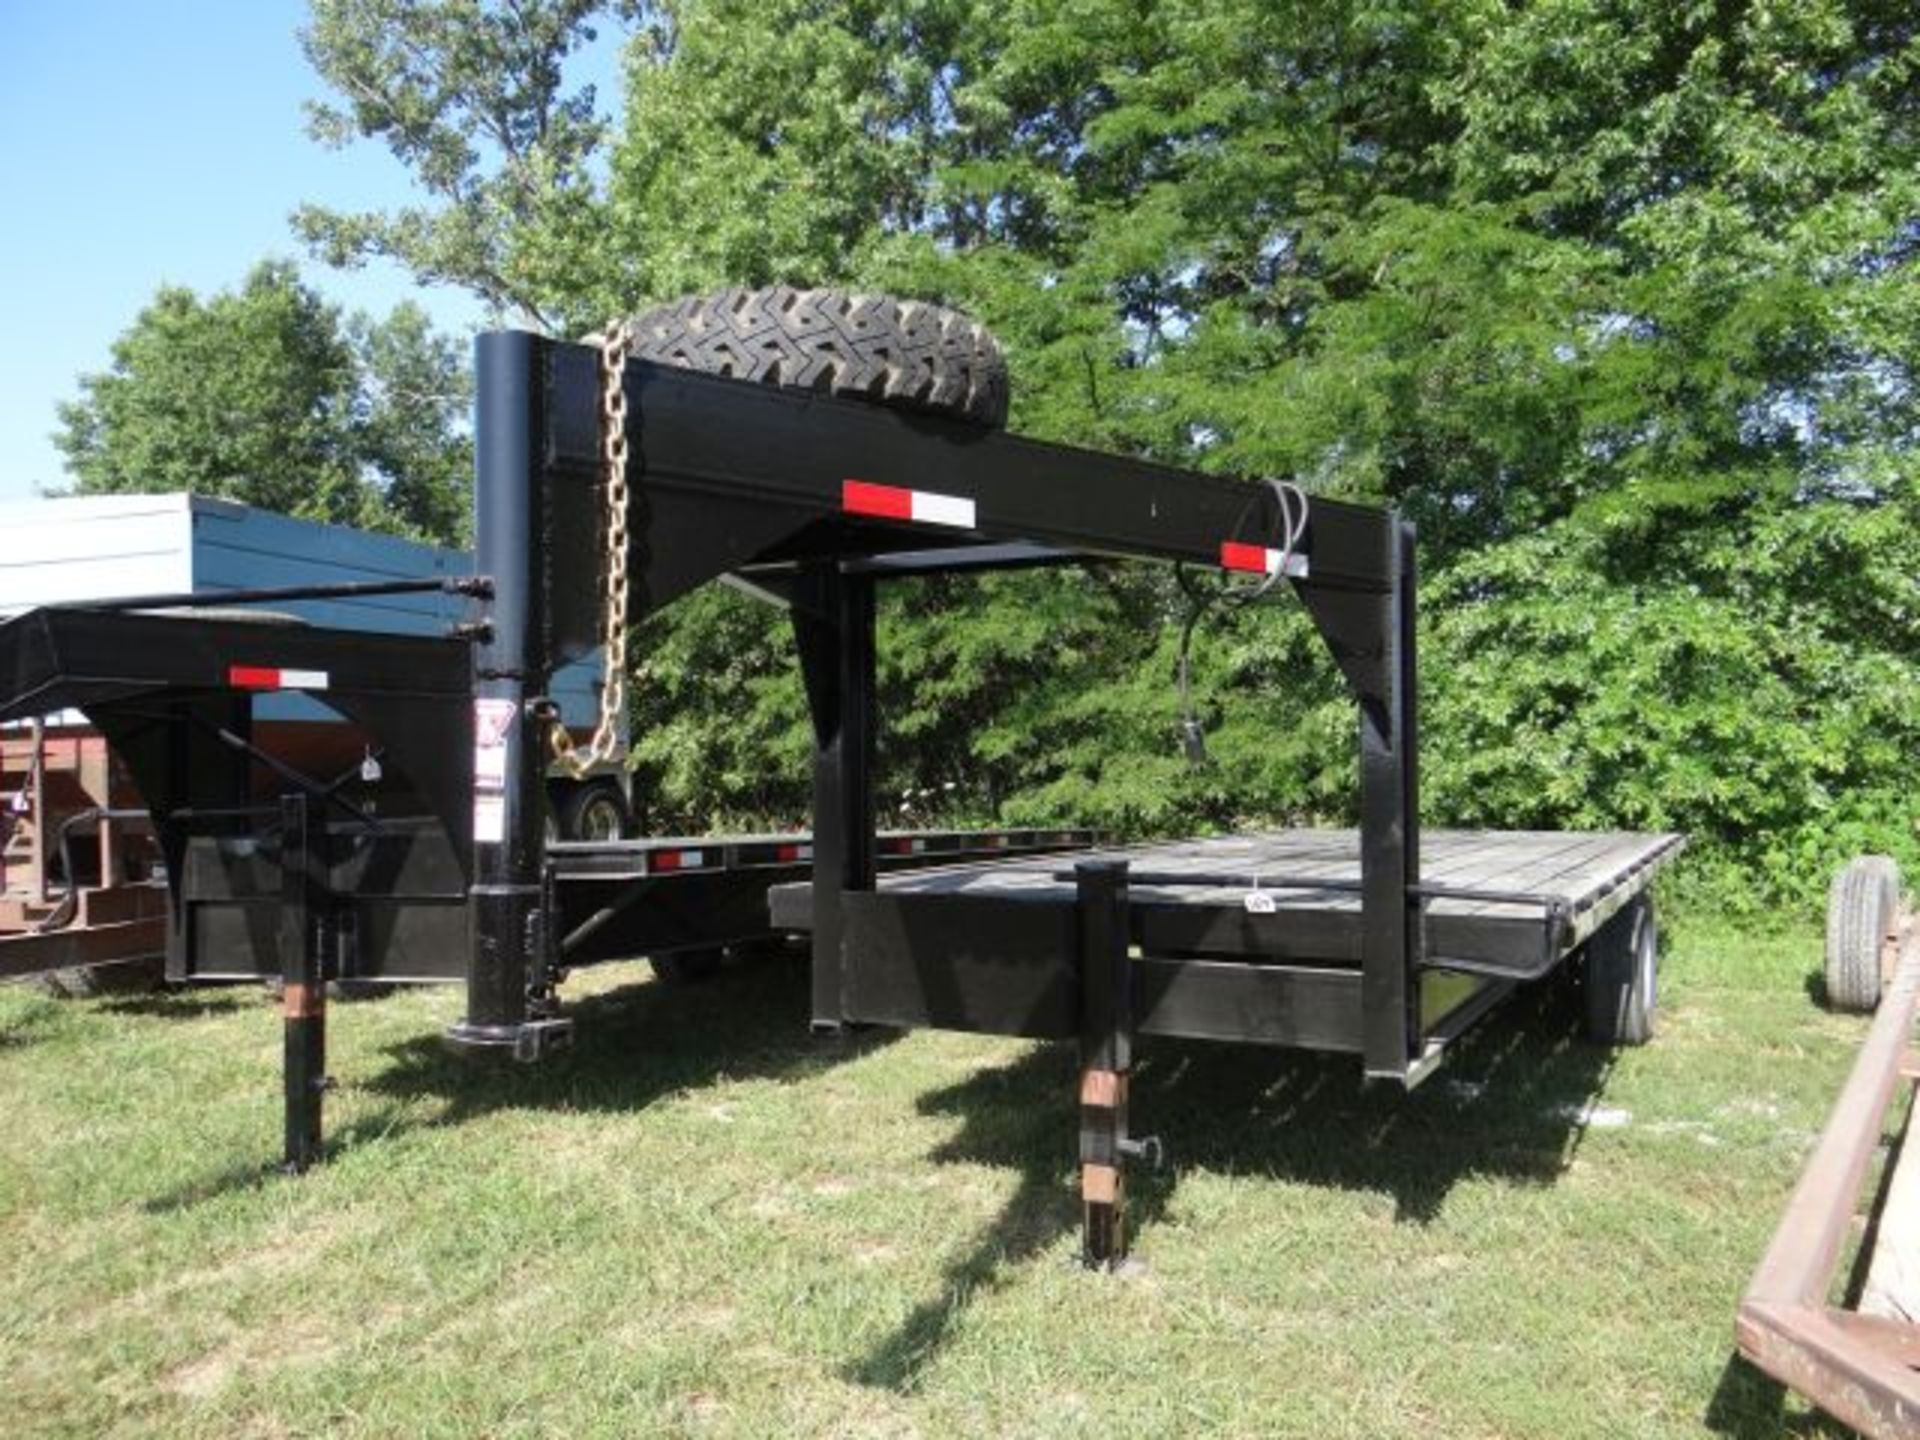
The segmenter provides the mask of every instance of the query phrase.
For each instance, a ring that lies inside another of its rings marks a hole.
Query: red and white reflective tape
[[[784,864],[812,859],[813,848],[810,844],[783,843],[776,846],[775,859]]]
[[[894,854],[922,854],[927,850],[927,841],[920,837],[894,837],[887,842],[887,848]]]
[[[276,690],[326,690],[329,685],[329,674],[325,671],[242,665],[231,665],[228,672],[228,684],[234,688],[265,691]]]
[[[973,530],[976,524],[976,503],[971,498],[845,479],[842,491],[842,510],[848,514]]]
[[[1297,552],[1290,554],[1275,548],[1233,541],[1223,541],[1220,548],[1220,564],[1223,569],[1266,575],[1279,574],[1284,561],[1286,576],[1294,578],[1304,578],[1309,572],[1308,557]]]
[[[648,858],[647,868],[649,873],[670,873],[685,870],[702,868],[706,862],[704,852],[696,849],[664,850],[652,852]]]

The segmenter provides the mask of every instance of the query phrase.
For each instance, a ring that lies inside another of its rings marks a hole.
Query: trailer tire
[[[1900,881],[1897,865],[1889,856],[1858,856],[1836,872],[1829,889],[1823,974],[1828,1006],[1838,1010],[1865,1013],[1876,1009],[1881,994],[1883,945],[1897,921]]]
[[[625,838],[632,833],[633,819],[626,799],[615,782],[602,780],[569,787],[562,792],[554,809],[559,838],[569,841],[604,841]]]
[[[645,312],[632,320],[631,355],[646,361],[781,386],[813,390],[942,414],[996,429],[1005,425],[1009,398],[1008,371],[999,345],[985,327],[958,311],[924,302],[837,290],[779,286],[757,290],[733,288],[714,295],[690,297]]]
[[[1638,895],[1596,931],[1587,943],[1584,971],[1587,1037],[1593,1042],[1612,1046],[1645,1044],[1653,1038],[1657,1008],[1658,936],[1650,897]]]

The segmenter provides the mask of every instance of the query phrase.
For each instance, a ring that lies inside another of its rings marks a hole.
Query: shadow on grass
[[[639,984],[585,997],[565,1007],[576,1023],[573,1046],[535,1065],[456,1053],[435,1033],[414,1034],[385,1048],[386,1064],[372,1075],[352,1077],[355,1088],[393,1101],[325,1134],[323,1162],[364,1143],[385,1142],[419,1129],[455,1126],[495,1111],[525,1109],[636,1111],[667,1095],[730,1078],[790,1077],[816,1071],[883,1047],[898,1038],[896,1032],[864,1031],[820,1040],[809,1033],[809,978],[805,966],[769,961],[728,970],[708,981],[689,985]],[[276,1163],[262,1162],[209,1175],[147,1202],[149,1212],[177,1211],[260,1183],[280,1173]],[[419,1101],[441,1102],[429,1111]]]
[[[1400,1223],[1425,1224],[1438,1214],[1452,1186],[1463,1177],[1493,1175],[1526,1184],[1551,1185],[1573,1160],[1591,1103],[1612,1064],[1609,1051],[1584,1042],[1566,992],[1550,985],[1515,999],[1458,1046],[1442,1073],[1411,1094],[1386,1085],[1365,1085],[1352,1057],[1151,1040],[1138,1045],[1130,1101],[1133,1131],[1163,1136],[1172,1168],[1157,1176],[1135,1165],[1129,1177],[1129,1229],[1139,1239],[1148,1236],[1176,1190],[1181,1165],[1391,1195]],[[857,1384],[908,1391],[976,1296],[1010,1280],[1012,1271],[1081,1225],[1072,1176],[1078,1119],[1074,1048],[1048,1046],[921,1099],[925,1113],[960,1117],[961,1131],[933,1153],[936,1161],[1003,1166],[1019,1173],[1019,1184],[1002,1212],[948,1268],[939,1290],[844,1375]]]
[[[1806,1410],[1790,1415],[1786,1411],[1786,1388],[1736,1354],[1728,1358],[1704,1419],[1710,1432],[1737,1440],[1772,1440],[1776,1437],[1828,1437],[1832,1440],[1843,1440],[1854,1432],[1816,1411]]]
[[[128,974],[128,967],[104,966],[92,969],[93,994],[76,994],[48,987],[38,976],[0,981],[0,985],[26,999],[29,1004],[0,1028],[0,1050],[26,1047],[60,1032],[69,1007],[77,1007],[77,1016],[92,1013],[183,1021],[228,1014],[256,1002],[252,998],[223,991],[157,989],[147,973]]]
[[[245,1011],[267,1011],[272,1008],[269,999],[258,985],[249,983],[215,988],[197,987],[155,990],[144,994],[121,996],[101,1002],[98,1008],[104,1012],[115,1015],[177,1021],[189,1021],[229,1015]]]

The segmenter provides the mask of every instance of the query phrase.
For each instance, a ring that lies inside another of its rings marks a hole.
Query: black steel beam
[[[527,1060],[567,1038],[566,1024],[548,1013],[543,1002],[553,943],[543,904],[544,781],[547,722],[532,702],[544,695],[552,666],[546,579],[557,558],[546,541],[540,343],[530,335],[508,332],[481,335],[476,347],[476,568],[493,579],[494,601],[472,658],[472,749],[490,753],[485,772],[474,775],[466,1016],[446,1036],[459,1049],[503,1051]]]
[[[1419,880],[1416,745],[1413,551],[1411,529],[1395,523],[1385,537],[1392,588],[1369,603],[1376,618],[1369,628],[1378,647],[1377,683],[1360,693],[1361,855],[1363,918],[1363,1059],[1368,1076],[1405,1080],[1411,1075],[1418,1050],[1415,974],[1419,955],[1419,908],[1412,890]]]
[[[1130,974],[1127,862],[1094,859],[1076,866],[1077,961],[1080,1014],[1078,1091],[1080,1120],[1079,1149],[1083,1223],[1083,1258],[1090,1267],[1108,1269],[1124,1259],[1127,1247],[1125,1175],[1133,1037],[1132,979]]]
[[[37,609],[0,622],[0,721],[74,708],[135,701],[169,692],[236,691],[235,672],[253,669],[299,670],[326,674],[326,700],[346,691],[368,698],[464,698],[469,684],[467,645],[450,639],[341,630],[301,625],[268,625],[217,617]]]
[[[325,1072],[326,982],[322,945],[326,905],[324,888],[326,832],[318,807],[304,794],[288,795],[283,801],[280,865],[282,884],[278,917],[283,987],[284,1069],[284,1167],[291,1173],[302,1173],[320,1158],[322,1139],[322,1101],[327,1082]]]
[[[1019,542],[984,544],[975,547],[953,547],[889,552],[847,562],[849,570],[869,570],[878,575],[893,576],[971,571],[1024,569],[1084,561],[1086,557],[1078,552]]]
[[[59,610],[84,610],[108,612],[239,605],[279,601],[362,598],[415,593],[434,593],[485,596],[492,588],[483,577],[461,576],[426,579],[346,582],[290,586],[221,589],[162,593],[54,603],[44,608]]]
[[[872,576],[845,574],[836,564],[810,566],[796,587],[792,619],[809,701],[815,738],[813,862],[812,1019],[815,1030],[831,1031],[850,1018],[846,985],[845,897],[873,889],[875,878],[875,832],[871,774],[874,744],[875,614]]]
[[[1093,555],[1219,565],[1226,542],[1267,543],[1279,529],[1276,502],[1269,488],[1116,456],[1038,442],[944,418],[630,361],[626,372],[635,503],[631,520],[635,616],[729,570],[911,552],[916,570],[940,569],[939,551],[950,551],[953,568],[973,568],[982,545],[1019,545],[1022,564]],[[1309,560],[1308,586],[1383,592],[1394,583],[1387,554],[1392,516],[1377,509],[1316,498],[1298,552]],[[589,347],[541,341],[546,376],[545,461],[551,474],[591,480],[600,458],[598,354]],[[847,512],[848,481],[944,496],[973,506],[971,527],[891,521]],[[575,567],[591,557],[582,551],[566,557]]]
[[[1067,1040],[1080,1032],[1075,970],[1077,947],[1074,910],[1069,906],[1026,906],[961,895],[905,896],[883,892],[848,894],[842,899],[845,1015],[848,1020],[905,1027],[926,1026],[969,1032]]]
[[[1362,976],[1350,970],[1255,964],[1246,961],[1147,958],[1134,962],[1134,999],[1139,1034],[1356,1053],[1362,1049]]]

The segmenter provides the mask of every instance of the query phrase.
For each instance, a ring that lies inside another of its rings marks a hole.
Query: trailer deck
[[[1095,850],[1083,858],[1128,863],[1137,945],[1146,951],[1358,966],[1362,959],[1360,832],[1350,829],[1299,829]],[[1427,830],[1422,835],[1429,968],[1527,978],[1575,949],[1644,887],[1685,842],[1674,833]],[[959,896],[1011,904],[1071,907],[1076,899],[1073,873],[1043,858],[1017,858],[949,866],[882,878],[878,893],[900,897]],[[775,926],[805,931],[811,928],[811,886],[789,883],[769,892]]]
[[[879,876],[871,892],[840,896],[843,948],[839,1006],[854,1021],[1060,1038],[1081,1036],[1090,958],[1084,955],[1088,877],[1106,876],[1117,892],[1116,975],[1134,1033],[1366,1053],[1365,945],[1360,833],[1352,830],[1293,830],[1096,851],[1075,857],[1071,869],[1043,857],[1011,858]],[[1430,861],[1414,893],[1412,924],[1423,954],[1408,984],[1415,1059],[1397,1078],[1416,1085],[1438,1066],[1448,1044],[1517,985],[1549,974],[1646,889],[1656,871],[1683,847],[1678,835],[1436,831],[1422,835]],[[796,882],[768,892],[776,927],[814,930],[814,887]]]

